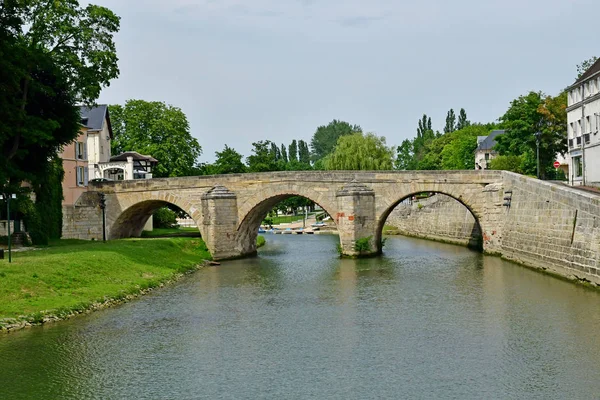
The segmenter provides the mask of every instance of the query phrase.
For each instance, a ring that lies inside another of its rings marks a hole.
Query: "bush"
[[[497,156],[490,161],[490,169],[497,170],[504,170],[522,174],[523,172],[523,157],[519,156]]]
[[[167,207],[162,207],[156,211],[153,215],[153,228],[172,228],[177,227],[177,214],[173,211]]]
[[[371,251],[371,247],[370,242],[372,236],[368,236],[370,237],[361,238],[355,241],[355,250],[359,252],[360,253],[367,252]]]

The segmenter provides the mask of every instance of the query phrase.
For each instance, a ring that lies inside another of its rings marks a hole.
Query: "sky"
[[[121,17],[121,30],[115,37],[121,75],[103,90],[98,103],[122,104],[130,98],[165,102],[182,109],[187,116],[191,132],[203,147],[202,162],[212,162],[226,144],[246,156],[251,155],[252,141],[265,140],[288,144],[294,139],[310,141],[317,127],[336,119],[360,125],[365,131],[386,137],[388,146],[397,146],[405,139],[415,137],[418,120],[425,113],[432,117],[434,130],[443,130],[447,110],[464,108],[472,122],[494,122],[508,109],[511,100],[532,90],[554,95],[575,81],[577,64],[595,55],[600,56],[597,27],[600,20],[600,0],[590,0],[191,0],[97,0],[92,2],[109,8]]]

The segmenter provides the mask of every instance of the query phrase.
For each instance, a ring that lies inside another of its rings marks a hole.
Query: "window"
[[[574,123],[570,123],[569,126],[569,137],[574,138],[576,135],[575,127]]]
[[[592,129],[591,120],[590,121],[590,116],[587,116],[586,119],[586,129],[587,127],[586,131],[589,133],[591,133]]]
[[[572,162],[573,168],[573,176],[577,178],[581,177],[582,175],[582,161],[581,163],[582,158],[581,156],[577,156],[572,158],[573,164]]]
[[[77,166],[76,169],[76,182],[77,186],[87,186],[88,184],[88,169],[82,166]]]
[[[76,158],[77,159],[83,159],[81,160],[87,159],[87,150],[86,146],[84,142],[76,142],[75,148]]]
[[[489,153],[485,153],[485,154],[484,156],[486,161],[489,161],[490,157],[490,154]]]

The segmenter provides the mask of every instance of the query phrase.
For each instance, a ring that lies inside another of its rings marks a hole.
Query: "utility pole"
[[[100,199],[99,198],[100,207],[102,211],[102,230],[103,242],[107,241],[106,240],[106,224],[105,211],[106,205],[105,194],[103,193],[99,193]]]
[[[0,200],[4,200],[4,198],[7,202],[7,229],[8,251],[8,259],[10,264],[12,262],[11,251],[11,243],[10,222],[10,200],[12,199],[16,199],[16,194],[8,194],[4,195],[0,194]]]

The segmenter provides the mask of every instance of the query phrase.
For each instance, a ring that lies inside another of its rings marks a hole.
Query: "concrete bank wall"
[[[502,243],[502,254],[504,258],[570,278],[600,285],[600,196],[590,194],[564,186],[552,184],[512,173],[506,172],[504,176],[504,192],[513,191],[506,196],[512,197],[510,207],[505,207],[505,213]]]
[[[411,201],[406,200],[395,208],[387,219],[386,224],[395,227],[400,234],[447,242],[481,249],[481,242],[482,236],[480,228],[472,214],[465,206],[452,197],[438,193],[429,198]]]

